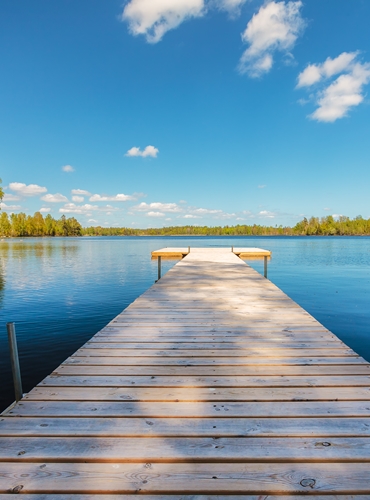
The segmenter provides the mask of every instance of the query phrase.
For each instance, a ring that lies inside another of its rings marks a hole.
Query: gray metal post
[[[234,252],[234,247],[232,245],[231,250],[231,252]]]
[[[20,369],[18,351],[16,338],[15,327],[15,322],[7,323],[7,328],[9,344],[10,351],[11,363],[16,401],[22,400],[23,394]]]
[[[190,253],[190,246],[188,246],[188,253]]]
[[[264,277],[267,278],[267,256],[264,256]]]
[[[158,280],[162,279],[161,278],[161,256],[158,256]]]

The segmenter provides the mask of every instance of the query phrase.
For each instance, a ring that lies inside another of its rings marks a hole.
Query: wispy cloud
[[[265,210],[263,210],[258,213],[258,215],[259,217],[264,218],[274,218],[278,215],[277,213]]]
[[[110,201],[116,201],[123,202],[136,200],[135,196],[123,194],[119,194],[111,196],[97,194],[93,194],[89,199],[89,201],[93,202]]]
[[[81,205],[77,205],[74,203],[68,203],[59,209],[59,213],[71,213],[75,214],[88,215],[95,211],[104,212],[108,212],[108,213],[119,210],[118,208],[108,205],[103,207],[96,205],[87,204]]]
[[[51,209],[50,207],[44,207],[40,208],[39,212],[42,213],[48,213],[52,210]]]
[[[3,201],[16,201],[20,200],[20,197],[16,195],[5,193],[3,197]]]
[[[68,202],[68,198],[65,196],[59,193],[55,193],[57,194],[47,194],[41,197],[41,200],[45,201],[49,203],[59,203]]]
[[[156,158],[159,152],[159,150],[153,146],[151,145],[147,145],[144,150],[141,150],[141,149],[137,147],[133,147],[126,152],[125,156],[132,157],[151,157]]]
[[[73,195],[72,197],[72,201],[78,203],[80,203],[84,201],[84,197],[83,196]]]
[[[153,211],[150,211],[146,214],[150,217],[164,217],[165,215],[165,213]]]
[[[298,37],[303,30],[305,24],[300,12],[302,5],[301,1],[280,2],[272,1],[261,7],[259,11],[251,19],[242,35],[242,40],[249,45],[241,57],[238,68],[241,73],[245,73],[254,78],[259,77],[271,70],[273,63],[273,54],[278,51],[283,52],[286,56],[293,47]]]
[[[73,167],[70,165],[65,165],[61,167],[62,171],[69,173],[70,173],[75,171],[74,167]]]
[[[25,183],[13,182],[9,184],[9,189],[15,192],[20,196],[36,196],[41,194],[47,192],[47,188],[45,187],[40,186],[36,184],[32,184],[26,185]]]
[[[147,204],[148,203],[143,202],[138,205],[132,207],[133,210],[141,212],[150,212],[155,211],[171,213],[181,212],[183,211],[182,207],[179,206],[175,203],[167,203],[155,202]]]
[[[21,206],[19,205],[7,205],[6,203],[2,202],[0,202],[0,208],[5,211],[16,211],[21,210]]]
[[[75,195],[90,196],[92,194],[89,191],[80,189],[72,189],[71,192],[74,196]]]
[[[244,3],[248,0],[214,0],[214,2],[213,2],[218,9],[227,11],[233,17],[239,14],[240,13],[240,9]],[[212,0],[211,3],[212,5]]]
[[[364,88],[370,81],[370,63],[363,63],[358,61],[358,52],[344,52],[334,59],[328,58],[322,64],[309,64],[298,76],[297,88],[317,86],[313,98],[317,107],[316,109],[309,117],[317,121],[324,122],[333,122],[348,115],[349,110],[354,107],[359,105],[364,99]]]
[[[258,185],[259,190],[260,189],[263,189],[267,186],[265,185]]]
[[[193,211],[196,214],[203,215],[207,215],[222,214],[223,212],[222,210],[212,209],[198,208],[194,208]]]
[[[177,27],[184,21],[193,17],[199,17],[203,15],[205,10],[204,0],[130,0],[124,8],[121,19],[128,22],[130,31],[134,35],[144,35],[149,43],[156,43],[161,40],[165,33]]]

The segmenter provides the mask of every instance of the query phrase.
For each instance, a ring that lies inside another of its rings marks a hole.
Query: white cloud
[[[329,78],[334,75],[350,70],[352,68],[352,64],[359,52],[346,53],[348,52],[344,52],[334,59],[328,57],[324,63],[320,64],[310,64],[299,74],[297,88],[306,86],[310,86],[318,82],[324,78]]]
[[[153,217],[164,217],[165,215],[165,213],[152,211],[149,211],[147,214],[148,216]]]
[[[7,205],[6,203],[2,202],[0,202],[0,207],[2,210],[9,211],[17,211],[21,209],[21,206],[19,205]]]
[[[41,194],[47,192],[47,188],[34,184],[27,185],[23,183],[13,182],[9,184],[9,189],[15,192],[20,196],[36,196]]]
[[[224,10],[228,12],[234,16],[235,15],[240,13],[240,9],[242,6],[247,0],[215,0],[216,7],[220,10]]]
[[[59,193],[55,193],[57,194],[47,194],[41,197],[41,200],[45,201],[49,203],[58,203],[67,202],[68,200],[68,198],[63,195]]]
[[[172,213],[181,212],[183,208],[179,207],[176,203],[165,203],[155,202],[148,204],[144,202],[143,202],[138,205],[132,208],[135,209],[133,210],[147,212],[155,210],[164,212],[168,212]]]
[[[65,172],[73,172],[75,171],[74,167],[73,167],[70,165],[64,165],[66,166],[62,166],[62,170]]]
[[[193,210],[194,213],[199,214],[205,215],[212,214],[221,214],[222,212],[222,210],[211,209],[197,208]]]
[[[148,146],[147,145],[143,151],[142,151],[137,147],[133,147],[127,151],[126,155],[124,156],[133,157],[151,157],[156,158],[159,152],[159,150],[153,146],[149,145]]]
[[[93,194],[89,199],[89,201],[93,202],[102,201],[120,201],[122,202],[135,200],[136,198],[135,197],[131,195],[119,194],[112,196],[102,196],[98,194]]]
[[[19,196],[11,194],[5,193],[3,197],[3,200],[6,201],[17,201],[21,198]]]
[[[320,64],[310,64],[299,74],[298,79],[297,88],[306,87],[321,83],[313,96],[317,108],[309,117],[312,119],[323,122],[332,122],[347,115],[349,110],[353,107],[358,105],[364,100],[364,86],[370,82],[370,64],[357,61],[358,52],[348,53],[344,52],[334,59],[327,58],[325,62]],[[331,76],[340,75],[333,80],[330,80]]]
[[[39,212],[42,213],[49,213],[51,210],[52,209],[48,207],[44,207],[40,209]]]
[[[149,43],[155,43],[161,40],[166,32],[177,27],[186,20],[193,17],[199,17],[203,15],[205,8],[204,0],[130,0],[124,8],[121,19],[128,22],[130,31],[134,35],[144,35]]]
[[[98,223],[98,221],[94,219],[89,219],[88,222],[91,223],[91,222],[94,223]]]
[[[90,196],[91,194],[90,192],[85,190],[79,189],[72,189],[71,192],[73,195],[77,195]]]
[[[73,196],[72,197],[72,201],[79,203],[83,202],[84,201],[84,197],[83,196],[79,196],[75,195]]]
[[[67,213],[82,214],[89,215],[92,211],[109,212],[120,210],[107,204],[104,208],[97,205],[86,204],[82,205],[77,205],[74,203],[68,203],[59,209],[59,213]]]
[[[351,74],[345,74],[340,76],[322,92],[317,102],[319,106],[310,117],[318,121],[332,122],[347,115],[349,109],[360,104],[364,98],[362,93],[364,85],[368,84],[370,80],[370,64],[363,65],[361,64],[356,64]]]
[[[292,49],[299,35],[302,31],[304,27],[304,22],[300,13],[302,2],[300,1],[279,2],[273,1],[262,6],[249,22],[242,36],[242,40],[250,45],[242,55],[239,65],[239,71],[247,74],[252,77],[259,77],[268,72],[271,68],[273,64],[273,53],[276,51],[287,53]]]
[[[202,217],[191,214],[187,214],[183,216],[183,218],[188,219],[198,219]]]
[[[263,218],[275,218],[277,214],[273,212],[265,210],[261,210],[258,215]]]
[[[267,186],[265,185],[258,185],[259,190],[260,189],[263,189]]]

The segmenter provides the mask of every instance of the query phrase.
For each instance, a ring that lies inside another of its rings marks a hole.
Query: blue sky
[[[1,210],[31,213],[40,210],[57,218],[63,214],[76,217],[83,225],[150,227],[173,225],[293,224],[304,216],[336,214],[370,217],[369,195],[370,173],[370,151],[369,130],[370,39],[369,34],[370,4],[369,0],[323,0],[290,1],[222,0],[73,0],[2,0],[0,8],[0,174],[6,194]]]

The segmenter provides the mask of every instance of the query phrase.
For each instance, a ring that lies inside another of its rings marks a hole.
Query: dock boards
[[[131,500],[141,495],[150,500],[240,500],[285,500],[310,496],[318,500],[370,499],[370,365],[276,287],[248,266],[228,249],[191,249],[190,253],[154,285],[28,394],[12,409],[0,417],[0,499],[10,499],[14,493],[22,494],[24,499]]]

